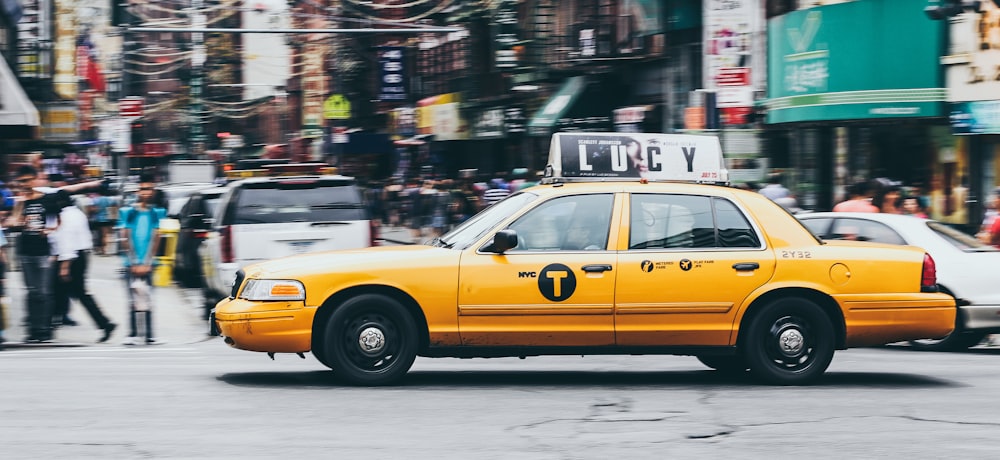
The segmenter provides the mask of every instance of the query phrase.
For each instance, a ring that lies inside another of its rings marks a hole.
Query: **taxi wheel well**
[[[419,335],[418,340],[418,352],[426,349],[429,345],[429,335],[427,321],[422,311],[416,301],[404,292],[389,286],[357,286],[336,293],[326,300],[317,311],[312,324],[312,350],[317,350],[325,341],[326,326],[335,309],[348,299],[362,294],[377,294],[392,298],[402,304],[412,316],[416,324]]]
[[[772,302],[781,298],[792,297],[801,297],[816,303],[828,316],[834,329],[835,349],[844,349],[846,341],[846,327],[842,312],[833,298],[821,292],[804,288],[786,288],[766,293],[752,302],[743,316],[736,345],[741,345],[747,332],[747,326],[760,309]]]

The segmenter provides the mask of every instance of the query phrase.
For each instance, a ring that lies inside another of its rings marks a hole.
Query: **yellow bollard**
[[[159,287],[165,287],[172,285],[172,272],[174,264],[178,236],[180,228],[180,222],[176,219],[161,219],[159,223],[160,246],[156,259],[156,265],[153,272],[153,285]]]

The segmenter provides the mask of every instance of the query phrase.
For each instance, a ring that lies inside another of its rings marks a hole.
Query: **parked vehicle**
[[[309,175],[307,171],[320,171],[319,165],[283,164],[271,168],[267,176],[250,178],[233,182],[227,185],[214,213],[211,227],[212,231],[198,248],[203,270],[204,291],[208,303],[213,304],[224,297],[230,290],[236,271],[246,265],[284,256],[336,249],[356,249],[374,245],[377,233],[354,178],[336,175]]]
[[[917,246],[927,251],[936,262],[938,283],[942,291],[956,297],[957,309],[955,332],[937,340],[916,340],[911,343],[916,348],[931,350],[962,350],[979,344],[987,335],[1000,332],[1000,291],[996,284],[1000,279],[996,272],[1000,264],[1000,250],[982,243],[975,238],[940,222],[910,216],[878,213],[828,213],[824,212],[797,216],[814,234],[825,240],[853,240]]]

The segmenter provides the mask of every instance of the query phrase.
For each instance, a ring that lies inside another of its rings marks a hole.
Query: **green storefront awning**
[[[560,119],[565,117],[575,103],[579,100],[586,88],[586,80],[584,76],[575,76],[567,79],[560,89],[537,111],[528,123],[528,130],[530,135],[538,135],[542,136],[551,134],[554,127]]]

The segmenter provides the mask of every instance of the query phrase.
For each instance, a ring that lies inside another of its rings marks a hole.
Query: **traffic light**
[[[981,5],[983,2],[979,0],[943,0],[940,4],[933,6],[926,6],[924,9],[925,14],[932,20],[943,20],[955,16],[964,12],[964,11],[981,12]],[[993,3],[1000,7],[1000,0],[992,0]]]

